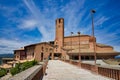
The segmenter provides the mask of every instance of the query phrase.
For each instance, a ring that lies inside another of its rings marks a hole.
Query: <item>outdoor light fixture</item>
[[[72,36],[73,32],[71,32],[71,53],[72,53]],[[72,54],[71,54],[71,58],[73,58],[72,55]]]
[[[91,11],[92,13],[96,13],[96,12],[93,8]]]
[[[78,37],[79,35],[78,39],[79,37],[79,60],[81,63],[81,59],[80,48],[80,32],[78,32]]]
[[[95,41],[94,37],[95,39],[94,34],[94,13],[96,13],[96,12],[93,8],[91,11],[92,23],[92,32],[93,42],[94,54],[95,66],[96,64],[96,54],[97,56],[96,51],[96,45]]]

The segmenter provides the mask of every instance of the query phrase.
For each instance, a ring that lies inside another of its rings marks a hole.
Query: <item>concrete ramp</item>
[[[68,63],[62,62],[64,61],[54,60],[50,60],[48,63],[48,69],[46,69],[46,75],[44,75],[43,80],[112,80],[110,79],[96,74],[94,74],[84,69],[82,69]]]

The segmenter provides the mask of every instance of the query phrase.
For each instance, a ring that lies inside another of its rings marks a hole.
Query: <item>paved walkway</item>
[[[8,74],[0,78],[0,80],[7,80],[12,76],[9,72]]]
[[[90,72],[86,70],[82,69],[70,64],[57,60],[50,60],[48,63],[48,69],[46,69],[47,76],[46,74],[43,78],[43,80],[112,80],[105,77],[99,75],[93,74]]]

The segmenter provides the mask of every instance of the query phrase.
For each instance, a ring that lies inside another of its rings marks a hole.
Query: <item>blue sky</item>
[[[94,15],[95,29],[95,35],[97,38],[97,42],[113,46],[116,51],[120,51],[120,4],[120,0],[11,0],[0,0],[0,53],[13,53],[13,50],[17,49],[24,46],[24,45],[41,42],[54,40],[55,32],[55,19],[61,17],[65,19],[65,36],[69,35],[72,30],[76,35],[79,30],[82,34],[86,34],[91,35],[91,19],[90,10],[95,8],[96,12]]]

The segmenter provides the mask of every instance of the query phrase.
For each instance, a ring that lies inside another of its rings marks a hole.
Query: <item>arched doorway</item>
[[[61,53],[54,53],[54,59],[57,60],[61,58]]]
[[[50,53],[48,59],[51,60],[52,58],[52,53]]]

